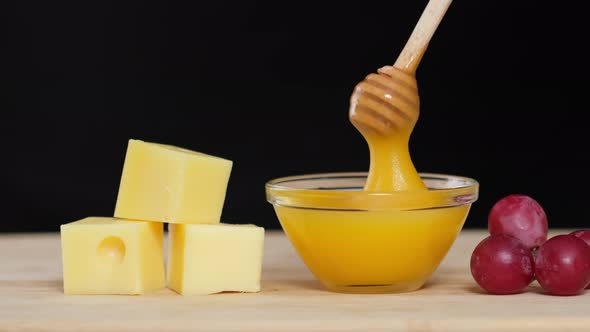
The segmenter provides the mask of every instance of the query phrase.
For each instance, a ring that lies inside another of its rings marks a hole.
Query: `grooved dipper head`
[[[415,76],[391,66],[386,66],[378,70],[378,74],[370,74],[356,86],[350,100],[350,106],[349,117],[354,126],[365,136],[369,133],[387,137],[401,134],[410,135],[419,117],[419,96]]]

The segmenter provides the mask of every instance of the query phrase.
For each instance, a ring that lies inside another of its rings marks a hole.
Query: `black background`
[[[263,183],[274,177],[314,172],[361,171],[368,169],[368,152],[364,141],[348,121],[348,99],[355,84],[379,67],[394,62],[427,1],[255,1],[251,0],[178,3],[170,1],[119,1],[16,1],[3,1],[2,15],[1,94],[3,206],[0,231],[56,231],[59,225],[90,215],[112,215],[128,138],[173,144],[234,160],[223,220],[232,223],[253,223],[274,228],[280,227],[264,196]],[[488,210],[496,200],[510,193],[530,194],[546,208],[551,227],[581,227],[590,225],[585,208],[588,203],[586,170],[588,162],[586,111],[587,64],[585,19],[579,1],[455,1],[433,39],[417,74],[423,108],[411,142],[412,156],[418,170],[476,177],[481,183],[480,199],[474,206],[465,227],[485,227]]]

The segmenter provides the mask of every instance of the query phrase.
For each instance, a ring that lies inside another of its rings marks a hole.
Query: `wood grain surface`
[[[165,331],[428,331],[545,331],[549,330],[572,331],[590,331],[590,292],[574,297],[559,297],[544,295],[537,285],[533,284],[526,293],[507,296],[485,295],[472,280],[469,271],[469,257],[474,247],[486,234],[482,231],[463,231],[444,262],[424,288],[411,294],[353,295],[333,293],[324,290],[302,263],[283,234],[279,232],[267,232],[264,261],[262,292],[255,294],[225,293],[207,296],[183,297],[169,290],[163,290],[143,296],[65,296],[62,291],[62,279],[59,234],[21,234],[0,236],[0,331],[133,331],[142,330]]]

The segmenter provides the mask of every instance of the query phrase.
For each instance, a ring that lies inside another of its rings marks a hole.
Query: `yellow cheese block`
[[[90,217],[61,226],[61,236],[63,267],[64,293],[69,294],[140,294],[165,287],[165,276],[163,254],[163,224],[154,222],[142,222],[100,217]]]
[[[169,247],[167,273],[167,284],[169,288],[183,295],[203,295],[216,293],[224,291],[251,292],[258,292],[260,288],[260,282],[264,236],[264,228],[251,225],[239,225],[218,224],[214,225],[169,225]]]
[[[220,218],[232,165],[232,161],[172,146],[145,142],[137,140],[129,140],[114,217],[172,223],[219,223]]]

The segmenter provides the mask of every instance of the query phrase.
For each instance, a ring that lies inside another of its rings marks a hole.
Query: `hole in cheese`
[[[113,236],[109,236],[102,240],[98,247],[97,251],[99,256],[104,263],[112,265],[119,264],[122,262],[125,256],[126,249],[123,240],[118,237]]]

